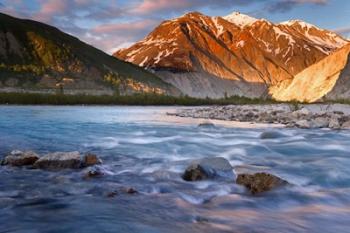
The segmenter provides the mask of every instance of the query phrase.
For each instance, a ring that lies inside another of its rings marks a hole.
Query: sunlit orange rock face
[[[282,82],[281,85],[270,88],[271,93],[274,98],[283,101],[288,101],[295,100],[305,102],[313,102],[325,99],[331,100],[350,99],[350,44],[340,49],[316,63],[307,68],[295,76],[292,82],[286,84]]]
[[[294,76],[309,66],[319,61],[337,49],[349,42],[333,33],[316,27],[301,21],[291,21],[275,24],[263,19],[258,20],[237,12],[225,17],[210,17],[199,13],[193,12],[176,19],[165,21],[160,25],[144,39],[129,48],[117,51],[114,56],[153,71],[165,81],[176,86],[185,94],[197,97],[211,97],[218,98],[227,95],[241,95],[249,97],[265,97],[269,95],[269,88],[287,80],[292,81]]]

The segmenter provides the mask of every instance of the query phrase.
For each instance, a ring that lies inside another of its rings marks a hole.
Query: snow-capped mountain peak
[[[244,14],[242,14],[239,12],[234,12],[228,15],[223,17],[226,20],[240,27],[244,27],[248,25],[250,25],[259,20],[257,19]]]
[[[298,35],[304,35],[305,38],[315,44],[317,48],[326,54],[330,54],[331,53],[333,49],[339,48],[343,46],[349,42],[333,32],[322,29],[312,24],[305,22],[301,20],[290,20],[280,23],[279,25],[283,26],[288,27],[295,30],[300,34]]]
[[[314,28],[319,29],[318,27],[314,25],[301,20],[288,20],[290,21],[286,21],[279,23],[282,25],[291,26],[295,25],[299,25],[302,27],[300,28],[307,29]]]

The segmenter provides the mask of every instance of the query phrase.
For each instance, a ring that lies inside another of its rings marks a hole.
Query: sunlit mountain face
[[[193,12],[174,19],[165,21],[144,39],[129,48],[117,51],[113,56],[153,71],[165,81],[171,83],[188,95],[203,98],[207,96],[217,98],[227,95],[241,95],[249,97],[264,97],[279,90],[276,86],[287,86],[299,72],[323,59],[348,43],[347,40],[336,34],[300,20],[291,20],[279,23],[273,23],[265,19],[257,19],[238,12],[222,17],[210,17],[197,12]],[[280,96],[276,92],[275,97]],[[322,92],[321,97],[326,93]]]
[[[8,15],[0,13],[0,90],[7,92],[20,92],[24,91],[46,93],[86,94],[93,95],[112,95],[119,94],[126,95],[136,93],[143,93],[176,94],[176,90],[152,74],[143,69],[112,57],[72,36],[61,31],[49,25],[29,20],[24,20],[12,17]]]

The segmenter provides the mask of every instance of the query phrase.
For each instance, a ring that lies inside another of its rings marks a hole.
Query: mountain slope
[[[63,91],[68,94],[76,94],[80,93],[95,94],[111,94],[115,93],[128,94],[139,92],[176,93],[176,90],[164,82],[154,75],[134,65],[119,60],[106,54],[99,50],[82,42],[76,38],[62,32],[55,28],[35,21],[18,19],[4,14],[0,14],[0,91],[19,91],[50,92]]]
[[[160,25],[143,40],[128,48],[117,51],[114,56],[121,59],[152,70],[165,81],[174,85],[188,95],[199,97],[222,97],[226,95],[241,95],[251,97],[267,96],[269,87],[274,86],[286,80],[291,81],[295,75],[307,67],[317,62],[335,50],[345,45],[347,41],[332,33],[299,21],[292,21],[277,25],[263,19],[257,19],[238,13],[223,17],[209,17],[194,11],[177,19],[165,21]]]
[[[346,99],[350,98],[350,43],[317,63],[307,68],[295,76],[294,80],[289,84],[271,89],[271,93],[274,98],[281,101],[290,101],[295,100],[305,102],[313,102],[321,100],[322,98],[331,99]]]

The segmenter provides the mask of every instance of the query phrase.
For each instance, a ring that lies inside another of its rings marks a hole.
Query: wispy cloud
[[[336,33],[344,35],[349,41],[350,39],[350,26],[346,27],[340,28],[334,30]]]
[[[307,4],[325,5],[330,1],[326,0],[279,0],[281,1],[276,1],[269,4],[267,4],[266,9],[270,12],[276,12],[283,13],[291,10],[296,7],[300,5]]]

